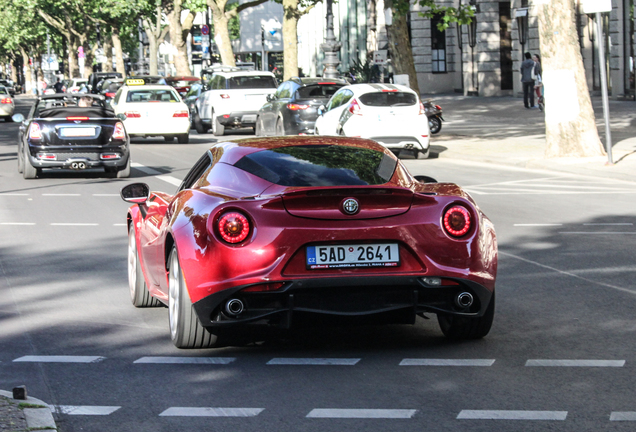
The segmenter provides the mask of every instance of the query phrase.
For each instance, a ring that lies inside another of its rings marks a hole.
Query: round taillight
[[[460,237],[467,233],[470,228],[471,222],[470,213],[464,207],[454,206],[446,211],[443,221],[444,226],[448,233],[456,237]]]
[[[218,229],[221,236],[226,242],[233,244],[241,242],[246,239],[250,231],[250,225],[248,219],[243,214],[236,212],[230,212],[222,215],[218,221]]]

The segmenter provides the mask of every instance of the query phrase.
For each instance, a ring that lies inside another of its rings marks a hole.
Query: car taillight
[[[351,114],[358,115],[362,115],[360,107],[356,99],[353,99],[349,105],[348,110]]]
[[[443,223],[444,227],[448,233],[455,237],[461,237],[469,231],[471,224],[471,218],[468,210],[460,206],[454,206],[449,209],[446,212],[443,219]]]
[[[235,244],[244,241],[250,233],[250,225],[248,219],[243,214],[236,212],[229,212],[224,214],[219,218],[217,226],[220,234],[223,240],[231,244]]]
[[[124,127],[122,123],[118,122],[115,126],[114,131],[112,137],[114,139],[121,140],[125,140],[126,137]]]
[[[188,111],[176,111],[173,115],[173,117],[188,117],[189,115]]]
[[[71,117],[66,117],[66,120],[69,121],[85,121],[89,120],[89,117],[83,116],[69,116]]]
[[[224,99],[229,99],[230,97],[230,95],[228,94],[221,94],[220,97]]]
[[[135,111],[127,111],[129,112],[125,112],[126,117],[129,118],[140,118],[141,116],[139,112]]]
[[[113,92],[107,92],[106,91],[105,96],[109,98],[115,98],[113,97],[117,94]]]
[[[383,89],[382,92],[398,92],[398,90],[396,89]]]
[[[29,131],[29,138],[32,139],[40,139],[43,137],[42,136],[39,124],[34,122],[35,123],[31,123]]]
[[[304,110],[309,108],[309,105],[301,104],[289,103],[291,104],[287,104],[287,108],[290,110],[294,111],[299,110]]]
[[[427,114],[426,113],[425,108],[422,102],[420,100],[419,105],[419,115]]]
[[[0,103],[3,104],[10,104],[12,103],[12,99],[10,98],[4,98],[0,100]]]
[[[437,105],[435,105],[436,108],[441,111],[442,110],[441,106]]]

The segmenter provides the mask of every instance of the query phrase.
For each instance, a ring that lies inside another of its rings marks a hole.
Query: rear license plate
[[[241,121],[243,123],[255,123],[256,121],[256,115],[243,115]]]
[[[61,137],[91,137],[95,135],[95,127],[74,127],[72,128],[61,128],[60,131]]]
[[[340,245],[318,246],[308,246],[306,249],[306,265],[308,269],[347,268],[372,267],[396,267],[400,265],[399,251],[398,244],[394,243],[384,243],[382,244],[362,244]]]

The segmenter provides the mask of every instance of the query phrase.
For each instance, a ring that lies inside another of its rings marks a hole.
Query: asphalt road
[[[126,204],[119,197],[119,188],[131,181],[146,181],[152,189],[170,192],[215,138],[193,132],[188,146],[156,140],[136,140],[132,146],[133,167],[131,179],[110,179],[97,172],[47,174],[36,180],[23,180],[16,170],[16,124],[0,123],[0,387],[6,389],[25,384],[30,394],[57,407],[56,418],[61,431],[340,431],[351,429],[370,431],[558,431],[634,430],[636,415],[636,317],[636,184],[442,159],[404,160],[410,171],[463,185],[494,222],[498,233],[500,256],[495,322],[491,333],[483,340],[459,343],[445,341],[433,315],[413,326],[326,328],[286,335],[268,334],[262,341],[213,350],[176,350],[169,341],[167,308],[135,309],[129,301],[126,270],[127,235],[125,225]]]

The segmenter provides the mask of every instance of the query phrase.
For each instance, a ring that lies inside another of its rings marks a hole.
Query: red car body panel
[[[377,143],[368,140],[319,137],[258,138],[219,144],[210,149],[212,165],[192,188],[183,190],[173,196],[153,192],[145,205],[130,207],[128,218],[134,225],[143,273],[151,295],[168,303],[167,258],[173,244],[176,246],[190,298],[194,305],[255,285],[309,281],[315,286],[323,278],[325,282],[367,280],[395,277],[413,284],[415,279],[430,276],[444,279],[444,283],[455,284],[454,280],[477,284],[488,292],[494,292],[497,267],[497,245],[494,227],[469,196],[458,185],[441,183],[421,183],[415,180],[399,162],[389,183],[377,186],[316,187],[286,187],[269,182],[232,165],[248,154],[287,145],[318,145],[333,144],[370,148],[394,156]],[[400,251],[400,266],[385,267],[307,269],[305,251],[309,245],[384,243],[398,243]],[[228,211],[238,211],[246,215],[252,228],[248,238],[239,244],[229,244],[223,241],[216,228],[220,215]],[[442,227],[445,210],[459,204],[469,211],[472,222],[469,232],[455,239]],[[360,213],[346,216],[339,208],[346,197],[356,197],[360,203]],[[211,325],[211,317],[198,316],[205,327]]]

